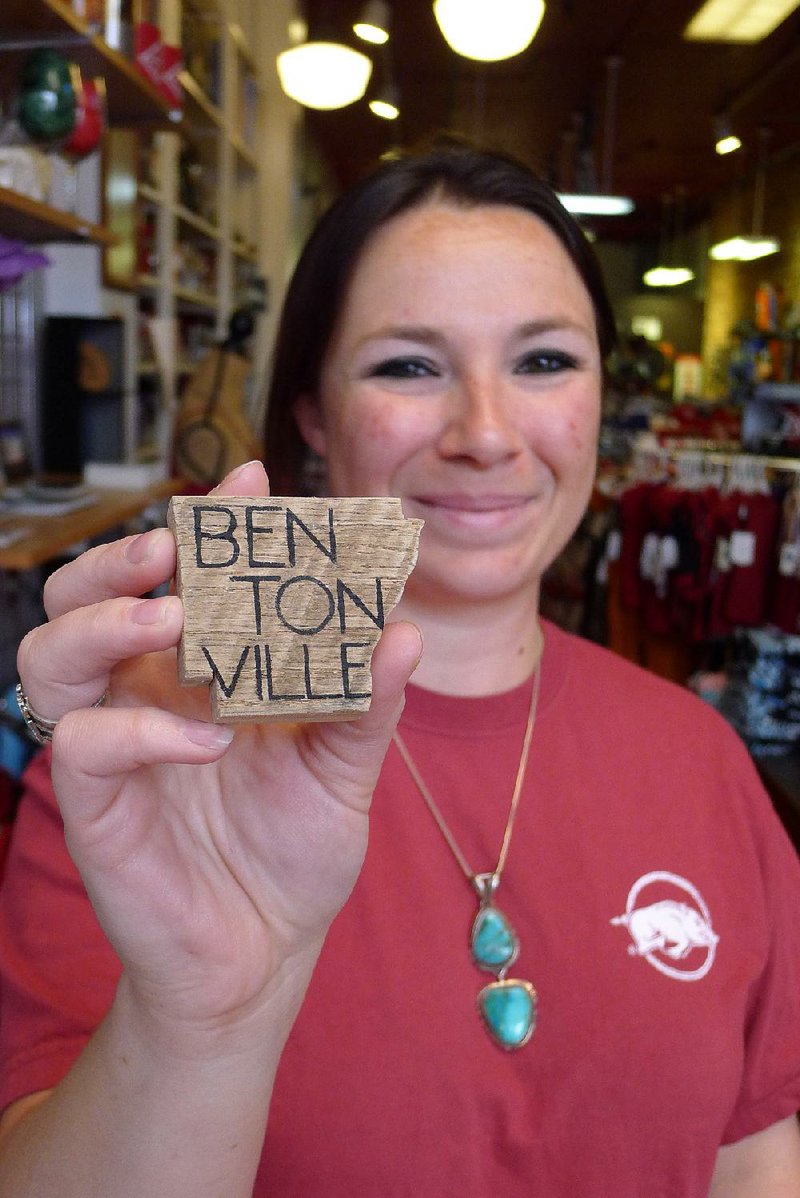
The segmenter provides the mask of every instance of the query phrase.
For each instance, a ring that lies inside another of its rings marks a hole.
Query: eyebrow
[[[362,338],[360,344],[365,344],[372,341],[388,339],[415,341],[434,346],[442,346],[446,341],[446,337],[434,328],[421,325],[398,325],[380,328]],[[585,336],[589,334],[586,328],[580,323],[567,316],[554,316],[525,322],[514,330],[513,336],[520,339],[558,331],[569,331],[576,332]]]

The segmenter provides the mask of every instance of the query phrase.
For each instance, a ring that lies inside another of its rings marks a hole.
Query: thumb
[[[269,496],[269,485],[264,467],[260,460],[253,460],[238,467],[232,471],[215,487],[208,493],[212,496]]]

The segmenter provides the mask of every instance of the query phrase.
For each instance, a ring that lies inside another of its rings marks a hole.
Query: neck
[[[528,597],[524,603],[517,599],[499,599],[479,604],[467,603],[456,609],[450,603],[445,607],[425,603],[412,594],[405,594],[396,611],[396,616],[413,622],[421,629],[424,645],[423,657],[412,678],[415,684],[438,693],[470,697],[504,692],[522,684],[539,664],[544,639],[538,622],[536,596]]]

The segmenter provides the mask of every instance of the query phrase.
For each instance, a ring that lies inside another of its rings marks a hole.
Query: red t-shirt
[[[548,1198],[641,1193],[706,1198],[717,1148],[784,1118],[800,1106],[800,867],[744,750],[720,717],[693,696],[547,624],[542,689],[526,784],[497,904],[515,926],[522,948],[510,974],[535,983],[540,1019],[530,1044],[509,1054],[490,1043],[475,1008],[476,993],[489,977],[472,966],[467,946],[476,902],[394,748],[390,752],[377,791],[366,864],[350,901],[335,922],[280,1065],[255,1195],[339,1198],[361,1195],[478,1198],[546,1193]],[[0,911],[2,1102],[59,1080],[111,1000],[117,970],[66,857],[44,779],[44,762],[33,769],[34,790],[23,805]],[[411,686],[401,728],[410,751],[475,871],[490,870],[496,863],[521,744],[530,687],[486,699],[444,698]]]

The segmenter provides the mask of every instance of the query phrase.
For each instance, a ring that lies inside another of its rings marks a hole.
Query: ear
[[[310,449],[322,458],[326,458],[327,439],[321,406],[317,398],[309,393],[303,393],[294,403],[292,407],[295,422],[302,437]]]

